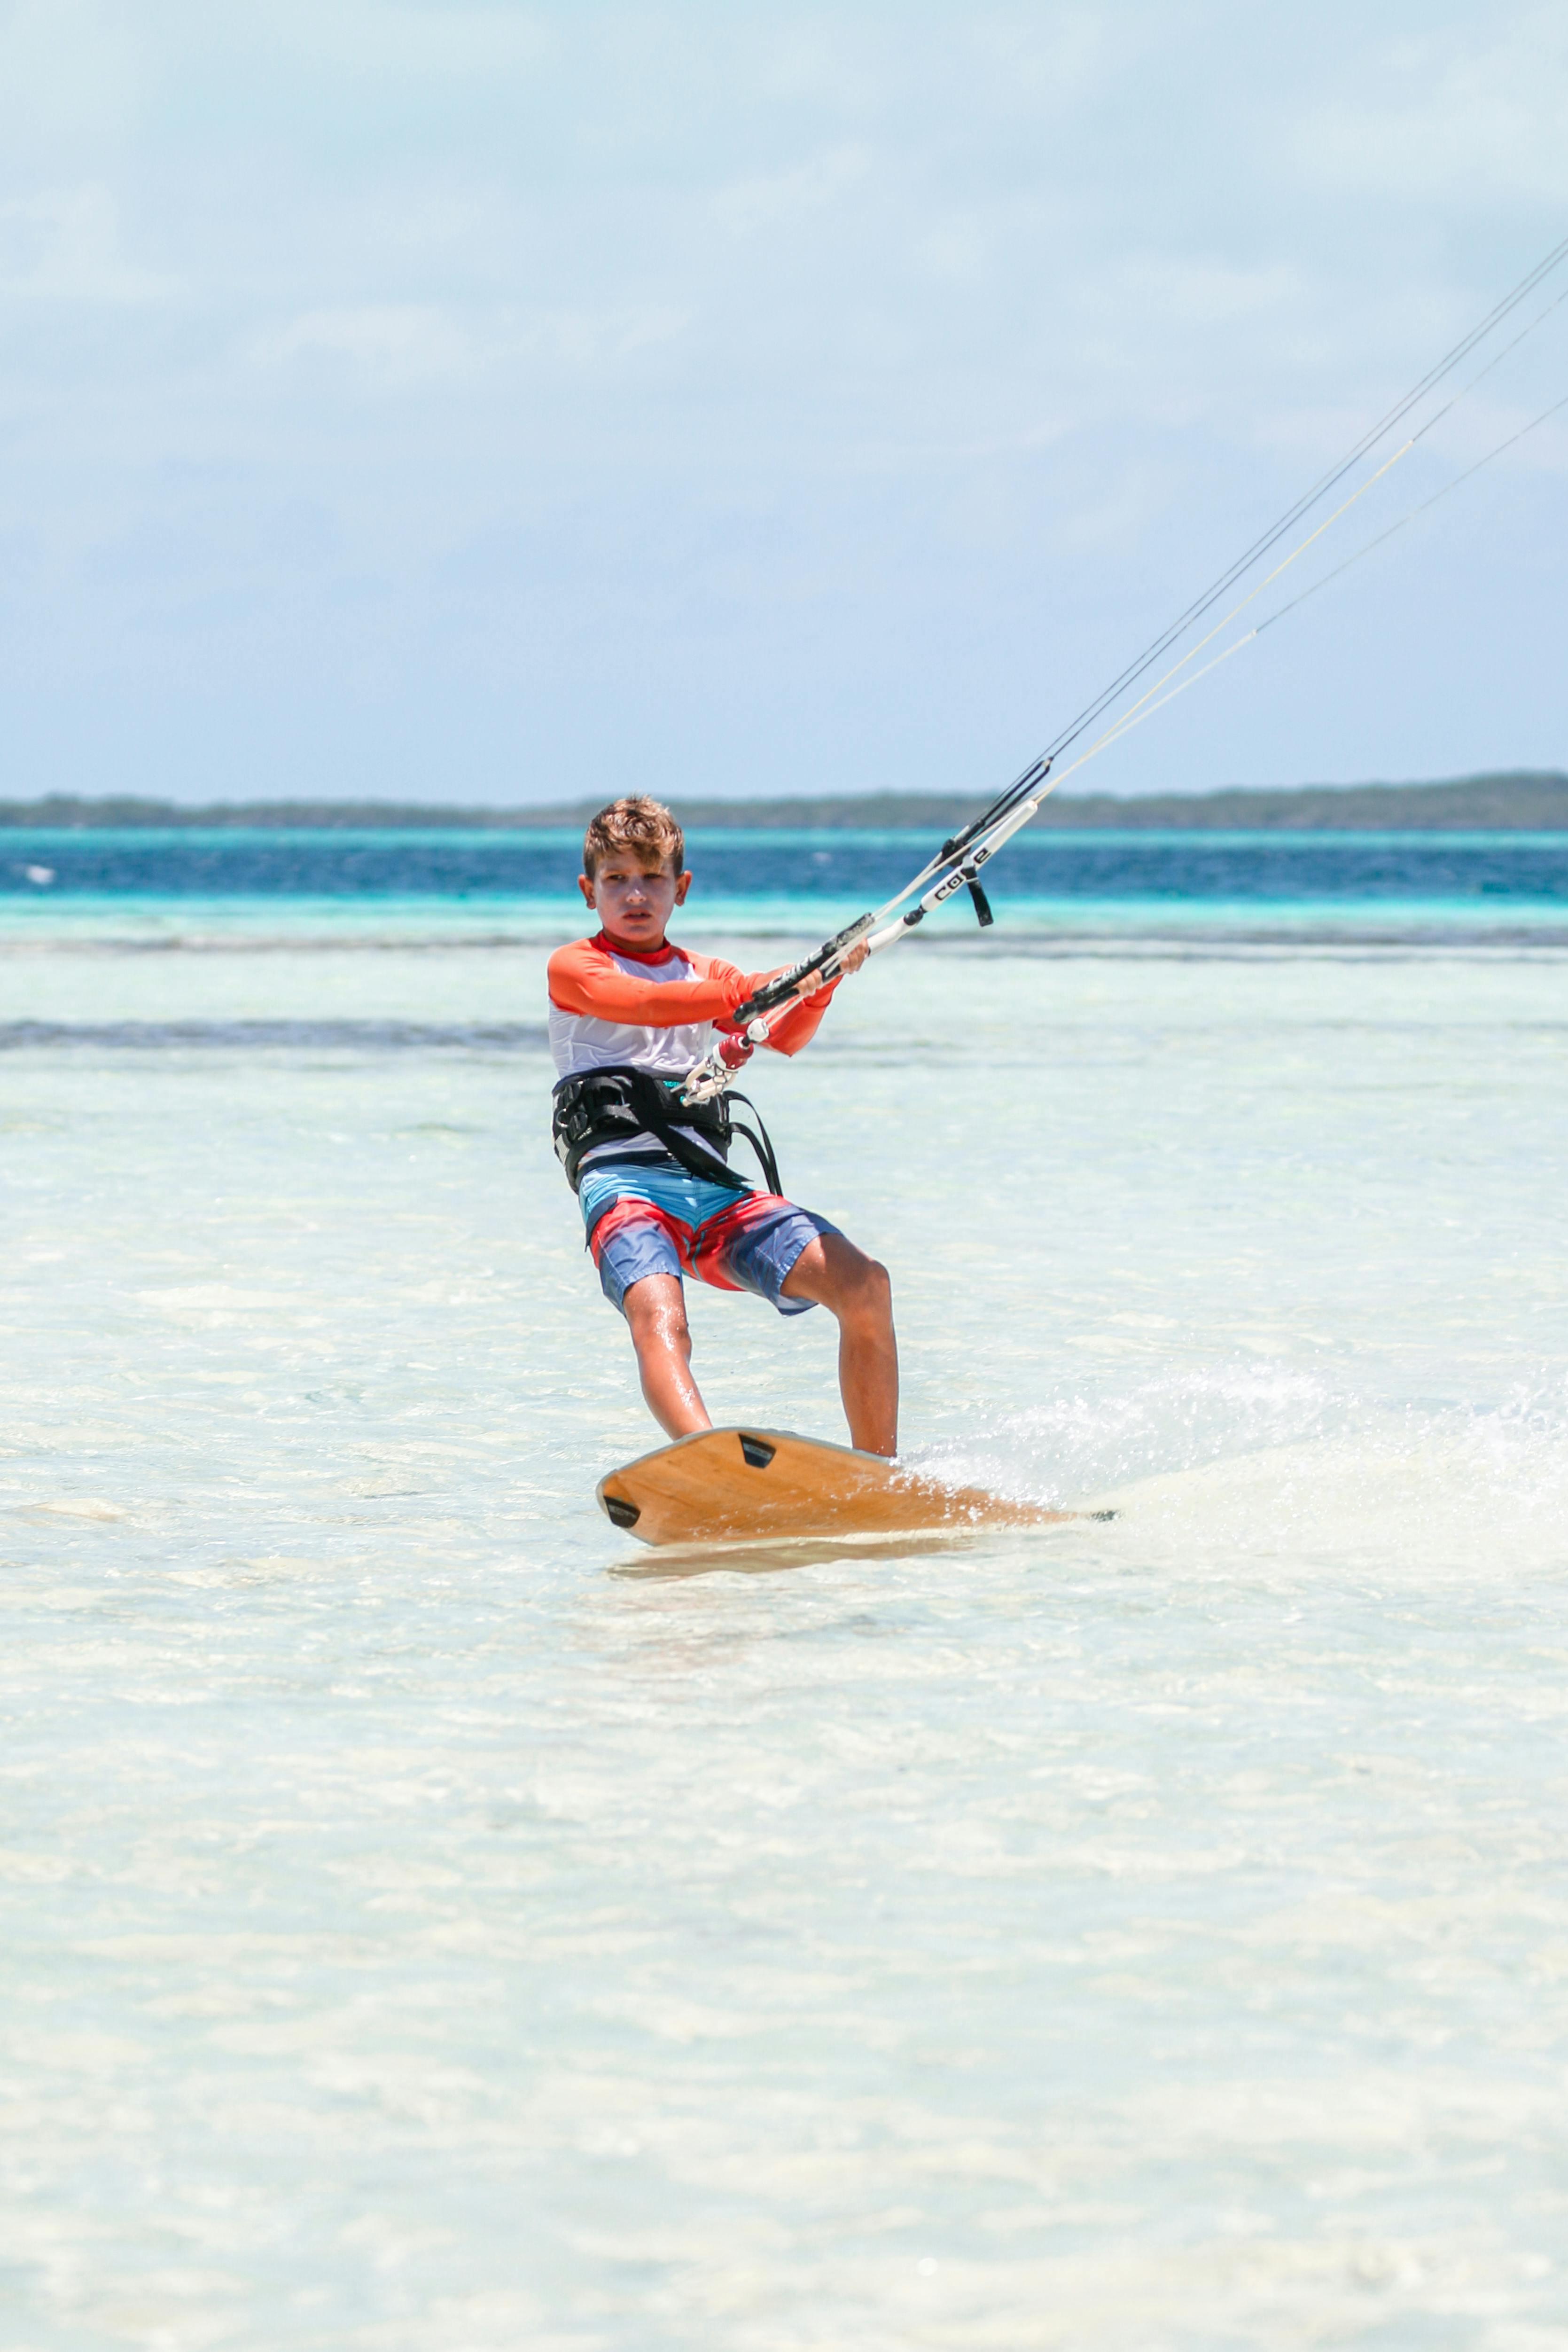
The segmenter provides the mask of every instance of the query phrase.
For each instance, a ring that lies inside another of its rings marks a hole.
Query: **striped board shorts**
[[[663,1152],[656,1158],[581,1168],[579,1194],[588,1241],[607,1299],[623,1312],[625,1293],[637,1281],[652,1274],[691,1275],[717,1289],[753,1291],[788,1316],[807,1311],[813,1301],[784,1297],[781,1287],[802,1251],[816,1234],[837,1232],[829,1222],[774,1193],[733,1190],[689,1173]]]

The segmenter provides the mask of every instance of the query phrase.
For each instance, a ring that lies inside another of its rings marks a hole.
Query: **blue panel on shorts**
[[[814,1302],[784,1297],[782,1287],[801,1252],[817,1234],[838,1230],[827,1221],[777,1195],[729,1189],[688,1173],[670,1160],[585,1167],[579,1196],[605,1296],[620,1309],[632,1285],[653,1274],[693,1275],[719,1287],[737,1287],[763,1297],[785,1316],[807,1312]]]

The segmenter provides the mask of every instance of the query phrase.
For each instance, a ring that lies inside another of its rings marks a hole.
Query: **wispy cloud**
[[[632,740],[652,780],[708,787],[988,780],[1086,694],[1564,229],[1568,37],[1558,12],[1501,0],[1482,17],[1456,0],[1265,12],[1236,0],[813,4],[769,12],[703,0],[632,6],[279,0],[121,10],[102,0],[28,0],[0,17],[0,396],[10,451],[0,477],[0,681],[16,787],[66,781],[261,790],[285,748],[298,788],[578,792]],[[1397,541],[1241,682],[1139,736],[1106,781],[1117,785],[1564,760],[1556,656],[1531,617],[1564,534],[1559,436],[1542,434],[1439,511],[1444,568]],[[1406,467],[1415,498],[1568,382],[1567,310]]]
[[[167,301],[179,290],[174,276],[138,266],[125,251],[115,197],[107,187],[89,184],[65,190],[51,190],[0,203],[0,299],[73,305],[133,306]]]
[[[1373,47],[1369,71],[1347,78],[1345,89],[1306,114],[1296,142],[1300,169],[1339,194],[1360,188],[1401,202],[1431,201],[1449,214],[1461,187],[1470,206],[1518,204],[1568,206],[1568,18],[1554,6],[1490,10],[1458,25],[1437,22],[1422,35]]]

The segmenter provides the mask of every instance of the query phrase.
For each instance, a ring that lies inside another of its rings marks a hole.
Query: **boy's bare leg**
[[[691,1340],[681,1280],[668,1274],[644,1276],[628,1289],[622,1304],[637,1356],[643,1395],[653,1416],[672,1439],[713,1426],[690,1370]]]
[[[781,1287],[787,1297],[810,1299],[829,1307],[840,1325],[839,1378],[852,1444],[860,1449],[889,1456],[896,1453],[898,1394],[897,1352],[892,1314],[890,1278],[885,1268],[837,1233],[817,1235],[801,1253]]]

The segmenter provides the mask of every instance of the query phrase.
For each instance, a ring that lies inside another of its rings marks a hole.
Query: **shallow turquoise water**
[[[1065,956],[1041,933],[908,948],[844,990],[810,1055],[757,1078],[791,1188],[878,1251],[895,1275],[915,1457],[1034,1494],[1118,1502],[1113,1526],[666,1578],[593,1511],[594,1477],[650,1442],[619,1324],[599,1300],[543,1130],[542,939],[486,943],[469,915],[167,908],[157,952],[125,952],[124,911],[35,914],[0,953],[7,1273],[0,1517],[6,1594],[3,2233],[9,2339],[30,2347],[682,2347],[1547,2346],[1568,2327],[1563,2052],[1568,2020],[1568,1268],[1563,1245],[1568,962],[1558,950],[1129,935]],[[693,1313],[714,1411],[838,1435],[827,1328],[704,1295]],[[739,961],[775,961],[778,938],[734,937]]]

